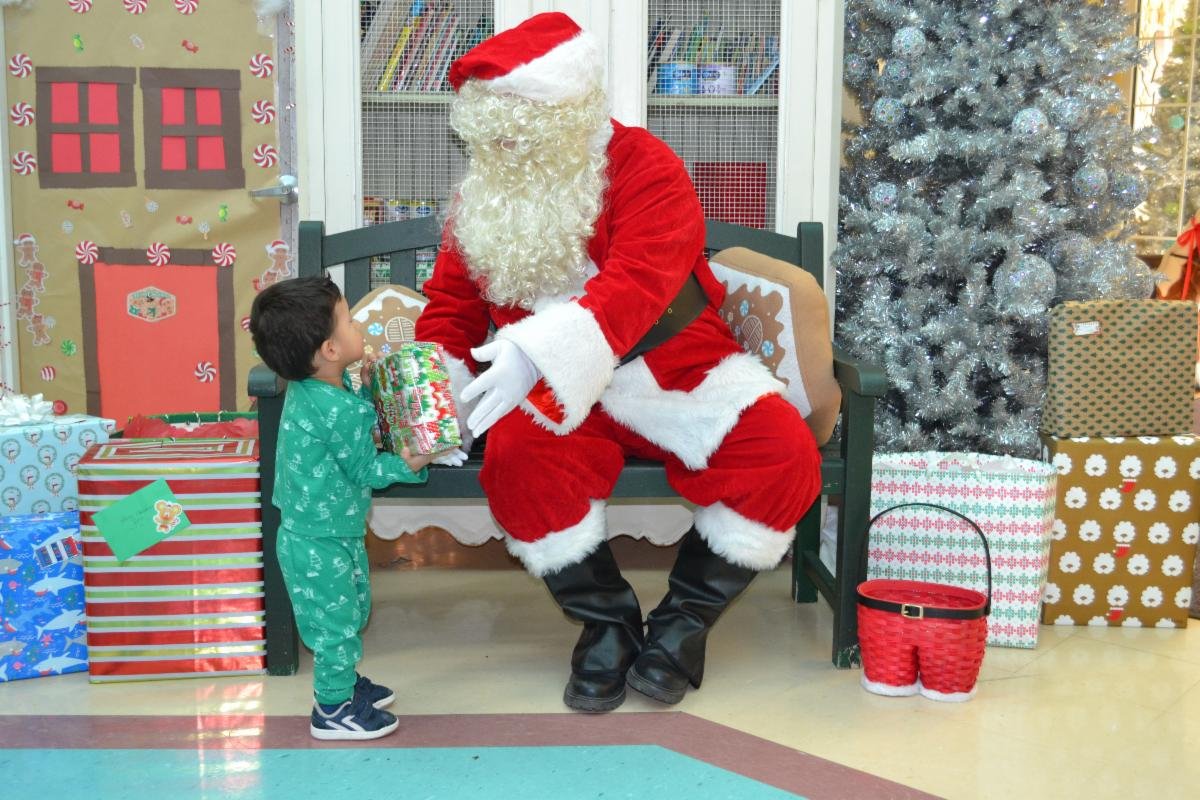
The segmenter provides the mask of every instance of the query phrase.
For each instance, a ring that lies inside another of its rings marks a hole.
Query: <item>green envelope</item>
[[[181,503],[177,500],[164,480],[159,479],[140,489],[93,515],[96,527],[107,542],[117,560],[124,562],[173,534],[182,531],[190,525]]]

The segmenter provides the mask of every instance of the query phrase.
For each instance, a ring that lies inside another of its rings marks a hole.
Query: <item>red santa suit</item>
[[[484,342],[493,326],[496,337],[514,342],[541,372],[542,380],[524,403],[489,429],[481,479],[495,520],[509,534],[508,547],[535,576],[578,562],[607,537],[603,510],[627,455],[663,461],[671,487],[697,506],[695,527],[713,551],[735,564],[759,570],[775,567],[790,543],[792,529],[820,492],[820,458],[814,439],[798,412],[780,396],[782,385],[755,356],[744,353],[717,312],[725,294],[704,258],[704,215],[683,163],[664,143],[645,130],[613,122],[607,149],[607,190],[587,252],[592,263],[584,283],[564,296],[539,298],[532,310],[489,303],[467,266],[449,226],[431,278],[423,287],[429,301],[416,326],[416,339],[441,343],[451,357],[454,389],[459,393],[478,369],[469,351]],[[709,304],[682,332],[623,366],[618,363],[662,316],[689,276],[696,275]]]

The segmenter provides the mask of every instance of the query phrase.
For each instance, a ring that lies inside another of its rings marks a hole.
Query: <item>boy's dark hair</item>
[[[332,334],[336,323],[335,308],[342,295],[336,284],[326,274],[318,277],[303,277],[272,284],[257,295],[253,302],[250,317],[250,330],[256,350],[266,365],[278,375],[288,380],[299,381],[314,374],[313,358],[321,346]]]

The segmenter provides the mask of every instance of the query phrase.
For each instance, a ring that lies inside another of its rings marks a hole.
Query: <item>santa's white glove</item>
[[[468,454],[460,448],[456,448],[439,457],[434,459],[432,463],[446,466],[457,467],[461,466],[468,460]]]
[[[496,422],[522,402],[539,379],[540,374],[536,367],[516,344],[506,339],[496,339],[491,342],[471,350],[472,357],[479,362],[491,361],[491,366],[462,391],[462,401],[467,402],[478,396],[482,396],[466,423],[474,436],[478,437]]]

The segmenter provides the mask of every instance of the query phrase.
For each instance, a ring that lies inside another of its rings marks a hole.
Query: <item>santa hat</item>
[[[282,250],[286,251],[290,249],[288,245],[284,240],[275,240],[266,246],[266,251],[269,255],[273,255]]]
[[[604,66],[603,55],[597,38],[584,31],[567,15],[559,12],[549,12],[533,16],[512,29],[504,31],[482,42],[452,64],[448,79],[456,92],[469,79],[479,80],[493,93],[518,95],[538,102],[558,103],[581,98],[602,81]]]

